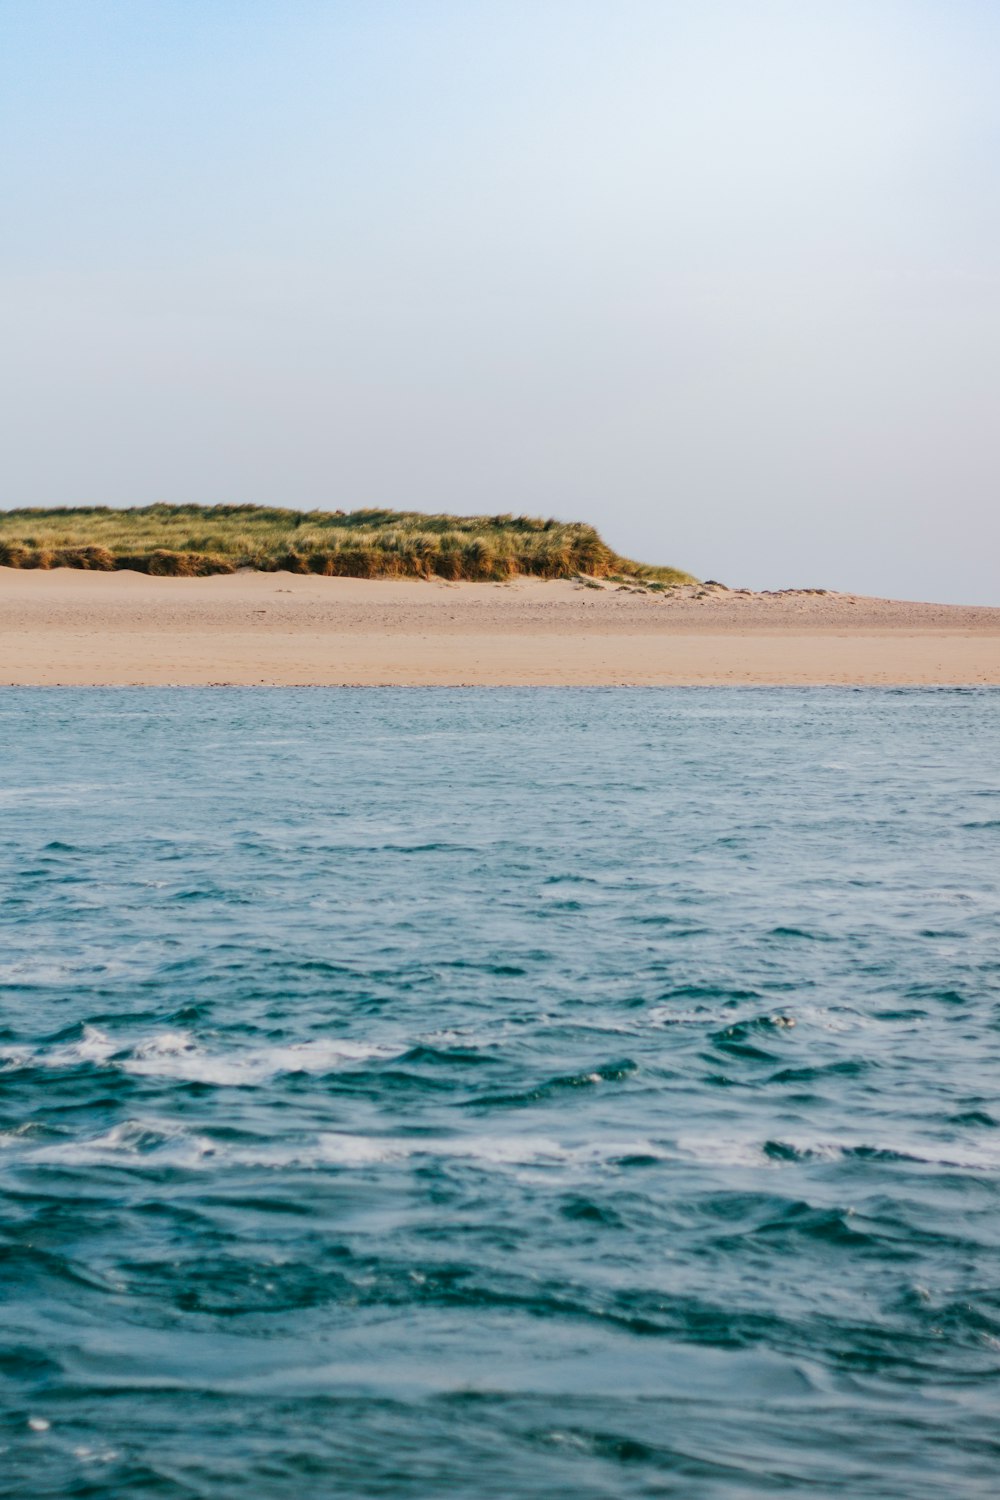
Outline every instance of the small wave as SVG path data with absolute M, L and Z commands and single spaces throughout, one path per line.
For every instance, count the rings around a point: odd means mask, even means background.
M 665 1004 L 651 1008 L 646 1014 L 646 1020 L 657 1025 L 688 1025 L 717 1026 L 727 1018 L 707 1009 L 703 1011 L 678 1011 Z
M 207 1050 L 186 1030 L 158 1032 L 128 1051 L 100 1029 L 85 1025 L 82 1036 L 74 1042 L 41 1049 L 12 1046 L 0 1048 L 0 1059 L 10 1067 L 36 1066 L 62 1069 L 88 1063 L 107 1065 L 133 1076 L 230 1086 L 253 1085 L 282 1074 L 320 1074 L 356 1063 L 396 1057 L 405 1049 L 386 1045 L 357 1043 L 348 1039 L 320 1038 L 308 1042 L 237 1048 L 224 1052 Z
M 926 1145 L 907 1145 L 876 1147 L 859 1145 L 846 1148 L 844 1154 L 868 1160 L 876 1159 L 915 1163 L 939 1168 L 975 1172 L 994 1172 L 1000 1170 L 1000 1147 L 989 1144 L 976 1145 L 956 1142 L 952 1144 L 942 1143 L 938 1146 Z
M 33 1163 L 76 1167 L 81 1166 L 119 1165 L 128 1160 L 155 1156 L 158 1162 L 181 1168 L 196 1167 L 217 1154 L 217 1143 L 209 1136 L 185 1131 L 182 1127 L 154 1119 L 125 1120 L 99 1136 L 35 1146 L 24 1154 Z
M 476 1136 L 369 1135 L 327 1130 L 307 1140 L 278 1142 L 192 1132 L 172 1121 L 147 1116 L 126 1120 L 90 1138 L 39 1142 L 28 1126 L 0 1133 L 0 1149 L 28 1162 L 56 1165 L 118 1165 L 154 1157 L 157 1163 L 189 1169 L 239 1167 L 314 1170 L 326 1167 L 359 1168 L 425 1160 L 469 1164 L 491 1169 L 627 1169 L 636 1165 L 694 1162 L 707 1167 L 775 1170 L 782 1166 L 873 1161 L 954 1171 L 993 1174 L 1000 1170 L 1000 1143 L 885 1141 L 799 1137 L 771 1138 L 685 1133 L 668 1142 L 644 1138 L 575 1142 L 534 1134 L 484 1134 Z
M 778 926 L 771 930 L 770 937 L 780 939 L 789 939 L 816 942 L 831 942 L 836 941 L 835 937 L 829 933 L 797 926 Z
M 731 1007 L 741 1002 L 752 1001 L 766 1003 L 760 990 L 737 987 L 732 988 L 719 985 L 703 984 L 687 984 L 665 991 L 658 997 L 660 1002 L 693 1001 L 704 1001 L 710 1006 L 718 1006 Z
M 863 1013 L 847 1005 L 829 1006 L 803 1005 L 796 1008 L 796 1019 L 800 1022 L 814 1025 L 832 1033 L 847 1033 L 859 1030 L 867 1030 L 879 1024 L 883 1018 Z
M 38 1164 L 83 1166 L 120 1165 L 155 1157 L 156 1162 L 184 1168 L 256 1167 L 311 1170 L 329 1167 L 362 1168 L 389 1163 L 426 1160 L 464 1162 L 491 1168 L 578 1168 L 627 1167 L 634 1163 L 677 1159 L 677 1151 L 643 1138 L 587 1143 L 564 1143 L 546 1136 L 489 1134 L 477 1137 L 360 1135 L 347 1132 L 323 1132 L 308 1141 L 272 1143 L 261 1140 L 234 1140 L 186 1130 L 180 1125 L 151 1116 L 126 1120 L 97 1136 L 39 1144 L 22 1134 L 10 1132 L 0 1138 L 0 1147 L 16 1149 L 20 1159 Z
M 475 1102 L 481 1107 L 523 1106 L 541 1101 L 569 1090 L 593 1087 L 605 1083 L 625 1081 L 638 1071 L 638 1065 L 632 1059 L 626 1058 L 601 1065 L 592 1070 L 552 1077 L 522 1091 L 483 1096 Z
M 783 1068 L 771 1075 L 768 1082 L 774 1084 L 798 1084 L 817 1083 L 823 1080 L 834 1081 L 841 1077 L 853 1078 L 861 1076 L 870 1069 L 877 1068 L 880 1064 L 876 1059 L 848 1058 L 830 1063 Z
M 916 1165 L 976 1172 L 992 1172 L 1000 1170 L 1000 1143 L 985 1142 L 981 1144 L 916 1142 L 905 1141 L 877 1142 L 792 1138 L 785 1140 L 768 1140 L 764 1146 L 764 1152 L 770 1159 L 778 1161 L 873 1161 Z
M 89 1063 L 106 1063 L 117 1051 L 115 1043 L 105 1034 L 96 1028 L 85 1025 L 78 1041 L 42 1048 L 34 1048 L 29 1045 L 11 1045 L 0 1048 L 0 1062 L 6 1064 L 6 1070 L 34 1067 L 54 1068 L 71 1067 Z
M 318 1039 L 305 1043 L 264 1045 L 225 1053 L 204 1051 L 185 1031 L 163 1033 L 140 1045 L 132 1056 L 121 1061 L 123 1070 L 134 1075 L 222 1085 L 256 1084 L 277 1075 L 298 1073 L 321 1074 L 350 1064 L 399 1055 L 397 1049 L 373 1044 L 363 1044 L 344 1039 Z
M 11 987 L 25 987 L 69 985 L 79 971 L 79 964 L 51 962 L 35 963 L 23 960 L 0 964 L 0 984 Z
M 567 1144 L 550 1137 L 531 1135 L 489 1135 L 457 1138 L 445 1137 L 375 1137 L 336 1133 L 327 1133 L 320 1136 L 314 1147 L 297 1158 L 301 1165 L 329 1162 L 345 1165 L 365 1165 L 375 1162 L 426 1158 L 470 1162 L 489 1167 L 617 1167 L 634 1161 L 667 1160 L 677 1153 L 646 1139 Z
M 683 1157 L 708 1165 L 768 1168 L 773 1165 L 763 1145 L 750 1139 L 717 1137 L 705 1135 L 684 1135 L 677 1139 L 677 1151 Z

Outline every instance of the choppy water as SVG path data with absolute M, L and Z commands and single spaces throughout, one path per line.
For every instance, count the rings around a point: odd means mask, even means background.
M 2 1312 L 0 1493 L 29 1497 L 507 1497 L 994 1496 L 1000 1483 L 996 1414 L 1000 1368 L 1000 694 L 988 691 L 6 691 L 0 694 Z

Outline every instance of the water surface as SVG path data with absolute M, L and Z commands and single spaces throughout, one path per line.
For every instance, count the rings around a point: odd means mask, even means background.
M 521 1497 L 994 1496 L 1000 1464 L 995 1418 L 1000 1368 L 1000 1028 L 1000 694 L 991 691 L 685 690 L 90 690 L 0 692 L 0 1169 L 4 1194 L 0 1252 L 0 1493 L 36 1497 Z

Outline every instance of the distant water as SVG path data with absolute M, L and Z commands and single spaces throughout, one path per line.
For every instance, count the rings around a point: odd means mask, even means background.
M 38 1497 L 498 1497 L 995 1497 L 1000 1476 L 1000 692 L 716 690 L 6 690 L 0 694 L 0 1164 L 4 1194 L 0 1255 L 0 1494 Z

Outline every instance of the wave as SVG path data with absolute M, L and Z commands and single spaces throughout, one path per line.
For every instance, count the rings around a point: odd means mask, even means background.
M 255 1138 L 234 1140 L 204 1132 L 187 1132 L 183 1127 L 158 1117 L 143 1117 L 126 1120 L 95 1136 L 40 1144 L 22 1130 L 0 1133 L 0 1149 L 15 1150 L 20 1158 L 37 1164 L 86 1165 L 115 1165 L 156 1155 L 157 1161 L 181 1167 L 257 1167 L 319 1169 L 327 1166 L 354 1167 L 428 1159 L 472 1163 L 490 1167 L 619 1166 L 641 1160 L 668 1160 L 678 1152 L 645 1138 L 569 1143 L 536 1134 L 484 1134 L 480 1136 L 367 1135 L 332 1131 L 321 1132 L 307 1140 L 274 1142 Z
M 273 1043 L 214 1052 L 199 1044 L 189 1031 L 179 1030 L 158 1032 L 128 1049 L 100 1029 L 86 1025 L 80 1038 L 74 1042 L 38 1049 L 9 1046 L 0 1048 L 0 1060 L 10 1068 L 70 1068 L 84 1064 L 107 1066 L 137 1077 L 234 1086 L 255 1085 L 282 1074 L 321 1074 L 358 1063 L 394 1058 L 407 1049 L 371 1043 L 361 1043 L 345 1038 L 320 1038 L 300 1043 Z
M 769 1138 L 688 1132 L 668 1140 L 643 1137 L 574 1142 L 534 1133 L 485 1133 L 478 1135 L 386 1134 L 322 1131 L 306 1139 L 278 1141 L 186 1130 L 182 1125 L 153 1115 L 128 1119 L 97 1135 L 53 1142 L 39 1142 L 30 1128 L 20 1127 L 0 1133 L 0 1149 L 37 1164 L 114 1165 L 155 1156 L 157 1161 L 180 1167 L 265 1167 L 309 1170 L 327 1167 L 362 1168 L 382 1164 L 432 1160 L 501 1168 L 628 1169 L 636 1165 L 669 1164 L 776 1171 L 786 1166 L 879 1161 L 884 1163 L 988 1174 L 1000 1172 L 1000 1143 L 926 1142 L 908 1140 L 876 1141 L 806 1137 Z

